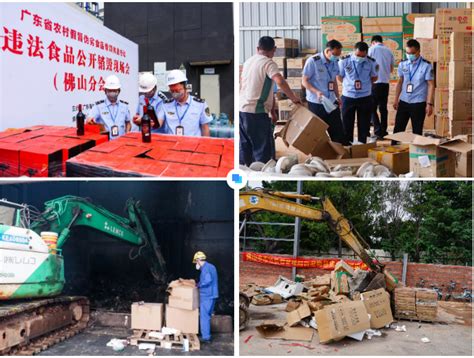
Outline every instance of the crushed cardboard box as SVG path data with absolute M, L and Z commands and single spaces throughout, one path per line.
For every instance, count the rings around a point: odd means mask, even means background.
M 306 302 L 302 302 L 300 306 L 296 309 L 287 313 L 287 322 L 290 327 L 297 325 L 300 321 L 307 317 L 311 316 L 311 311 L 307 303 Z
M 374 329 L 381 328 L 393 322 L 393 318 L 391 309 L 390 304 L 390 295 L 385 289 L 381 288 L 376 290 L 361 293 L 360 298 L 364 304 L 370 317 L 370 327 Z
M 256 327 L 257 332 L 262 336 L 267 339 L 281 339 L 285 340 L 306 341 L 312 341 L 314 332 L 314 329 L 310 328 L 302 327 L 289 327 L 285 322 L 275 321 L 266 321 Z
M 255 305 L 263 305 L 278 304 L 283 302 L 281 295 L 277 294 L 268 294 L 263 293 L 253 296 L 251 303 Z
M 283 277 L 284 276 L 279 276 L 279 277 L 275 284 L 272 286 L 265 288 L 265 292 L 274 293 L 278 294 L 285 299 L 287 299 L 292 296 L 298 295 L 302 292 L 304 287 L 302 283 L 298 282 L 294 282 Z

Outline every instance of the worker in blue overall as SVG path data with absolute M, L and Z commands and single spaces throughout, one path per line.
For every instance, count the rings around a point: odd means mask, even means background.
M 196 265 L 196 269 L 200 271 L 200 278 L 197 284 L 200 294 L 200 319 L 201 341 L 204 342 L 211 342 L 211 319 L 216 301 L 219 296 L 218 291 L 218 278 L 215 266 L 206 261 L 206 255 L 201 251 L 194 253 L 193 262 Z
M 166 133 L 181 136 L 210 136 L 210 131 L 209 124 L 212 120 L 208 105 L 203 99 L 190 95 L 187 91 L 186 85 L 188 80 L 185 74 L 180 70 L 173 70 L 168 73 L 167 82 L 172 98 L 164 101 L 163 102 L 157 115 L 159 121 L 161 125 L 166 126 Z
M 397 111 L 395 121 L 394 133 L 405 131 L 409 120 L 411 119 L 413 134 L 423 135 L 423 126 L 426 115 L 430 116 L 433 112 L 433 108 L 434 88 L 435 90 L 433 68 L 430 62 L 420 56 L 420 43 L 416 40 L 412 39 L 407 41 L 406 48 L 406 54 L 407 60 L 403 61 L 399 64 L 398 71 L 399 78 L 396 89 L 395 98 L 393 106 Z
M 355 119 L 357 112 L 357 123 L 358 131 L 357 140 L 362 143 L 366 143 L 367 137 L 369 136 L 371 115 L 373 110 L 372 83 L 376 81 L 378 77 L 378 66 L 374 58 L 368 57 L 368 45 L 364 42 L 357 42 L 354 47 L 354 52 L 350 55 L 346 56 L 339 61 L 339 80 L 343 82 L 342 109 L 343 122 L 346 138 L 345 143 L 354 142 L 353 135 Z
M 140 93 L 138 106 L 137 107 L 136 113 L 133 117 L 133 124 L 139 127 L 141 123 L 141 118 L 143 115 L 143 108 L 146 104 L 147 99 L 151 105 L 154 109 L 156 115 L 157 115 L 161 107 L 163 100 L 166 100 L 167 98 L 164 94 L 157 90 L 157 80 L 155 76 L 151 73 L 146 72 L 142 74 L 139 78 L 139 93 Z M 152 133 L 166 133 L 166 129 L 165 126 L 159 126 L 156 124 L 152 124 Z
M 121 85 L 118 76 L 112 75 L 106 78 L 104 86 L 104 91 L 106 96 L 105 100 L 98 101 L 92 108 L 88 115 L 87 124 L 102 124 L 109 133 L 109 139 L 113 140 L 131 131 L 130 113 L 127 102 L 118 99 L 120 92 Z

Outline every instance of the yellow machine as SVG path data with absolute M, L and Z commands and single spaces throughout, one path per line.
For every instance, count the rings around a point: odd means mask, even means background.
M 326 222 L 337 235 L 354 251 L 373 273 L 377 273 L 384 274 L 388 290 L 393 290 L 397 283 L 397 279 L 384 268 L 384 265 L 379 262 L 375 257 L 371 257 L 368 252 L 370 248 L 366 241 L 359 235 L 349 220 L 342 215 L 334 206 L 328 198 L 315 198 L 308 195 L 304 195 L 280 192 L 262 189 L 240 192 L 239 209 L 240 214 L 247 216 L 260 211 L 267 211 L 314 221 L 322 222 Z M 240 309 L 241 330 L 244 328 L 248 319 L 248 300 L 243 300 L 241 296 Z M 317 200 L 321 202 L 322 208 L 315 208 L 294 202 L 288 199 L 300 199 L 303 201 L 309 202 Z

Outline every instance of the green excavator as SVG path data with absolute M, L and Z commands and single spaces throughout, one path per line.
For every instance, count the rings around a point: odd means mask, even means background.
M 150 222 L 139 201 L 130 198 L 125 205 L 128 218 L 119 216 L 99 206 L 84 198 L 73 196 L 65 196 L 44 203 L 45 209 L 41 212 L 29 205 L 0 200 L 0 354 L 33 354 L 84 329 L 89 321 L 89 302 L 86 297 L 60 296 L 65 283 L 62 249 L 67 240 L 74 236 L 74 228 L 79 226 L 88 227 L 101 232 L 112 238 L 125 241 L 138 249 L 138 254 L 144 258 L 158 286 L 166 283 L 166 264 Z

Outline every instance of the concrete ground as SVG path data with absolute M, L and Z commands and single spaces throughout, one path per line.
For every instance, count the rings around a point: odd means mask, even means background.
M 133 356 L 148 355 L 145 350 L 139 350 L 137 346 L 127 346 L 123 351 L 117 352 L 105 345 L 113 338 L 124 339 L 130 336 L 132 332 L 125 328 L 91 326 L 81 333 L 73 337 L 51 347 L 45 351 L 41 352 L 40 355 L 49 356 Z M 185 353 L 178 349 L 169 349 L 156 348 L 155 353 L 156 356 L 171 356 L 175 355 L 192 356 L 226 355 L 230 356 L 234 354 L 233 334 L 214 334 L 212 343 L 208 344 L 201 344 L 201 350 Z
M 366 338 L 360 342 L 350 338 L 346 338 L 337 342 L 326 344 L 320 344 L 318 335 L 316 330 L 312 342 L 279 340 L 273 339 L 265 339 L 259 335 L 255 327 L 265 320 L 286 320 L 285 304 L 266 306 L 250 306 L 250 321 L 246 330 L 240 332 L 240 355 L 259 355 L 264 356 L 291 355 L 299 356 L 312 355 L 375 355 L 379 356 L 386 355 L 434 355 L 438 356 L 449 355 L 463 355 L 472 356 L 472 328 L 470 320 L 463 320 L 453 316 L 453 311 L 460 311 L 459 307 L 449 312 L 442 310 L 441 315 L 444 322 L 451 322 L 446 324 L 434 323 L 422 323 L 406 321 L 399 321 L 399 325 L 406 325 L 406 332 L 398 332 L 393 329 L 382 329 L 382 337 L 373 337 L 370 341 Z M 472 305 L 464 304 L 463 316 L 472 311 Z M 428 337 L 431 343 L 422 343 L 420 338 Z

